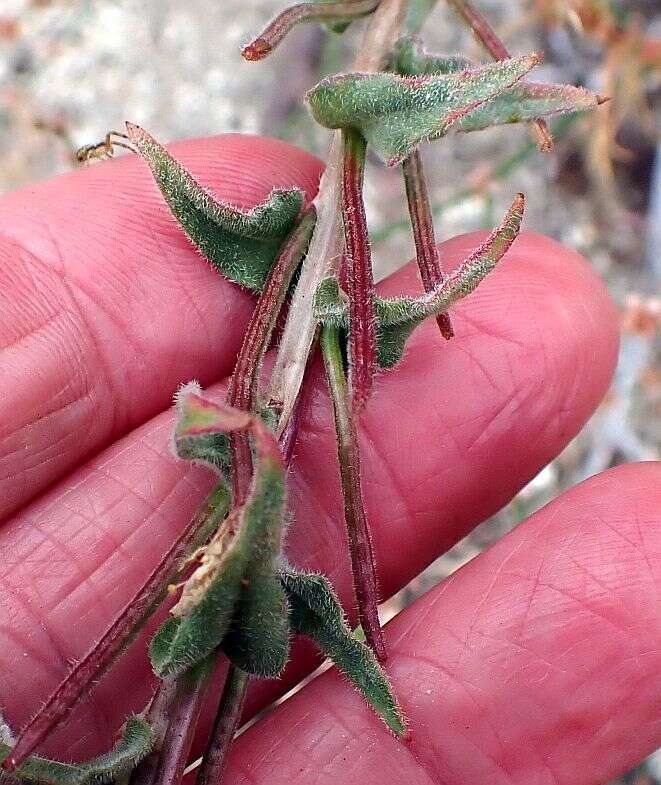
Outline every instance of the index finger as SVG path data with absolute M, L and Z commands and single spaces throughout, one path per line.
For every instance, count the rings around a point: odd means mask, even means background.
M 205 385 L 230 374 L 252 306 L 252 297 L 203 263 L 170 214 L 146 166 L 135 156 L 128 157 L 54 179 L 0 199 L 0 385 L 5 393 L 0 419 L 0 519 L 13 511 L 80 462 L 168 406 L 173 391 L 180 382 L 197 377 Z M 316 191 L 322 163 L 308 153 L 276 140 L 238 134 L 174 144 L 171 151 L 219 198 L 247 209 L 264 200 L 273 187 L 301 187 L 310 199 Z

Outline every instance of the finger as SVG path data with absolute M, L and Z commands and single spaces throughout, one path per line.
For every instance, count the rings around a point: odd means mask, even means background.
M 205 385 L 230 373 L 252 305 L 252 297 L 203 263 L 172 218 L 146 166 L 134 155 L 51 180 L 0 200 L 0 385 L 4 392 L 0 421 L 0 517 L 14 510 L 82 460 L 167 407 L 180 380 L 200 377 Z M 172 145 L 172 151 L 220 198 L 248 209 L 264 199 L 274 186 L 299 186 L 313 196 L 322 164 L 314 157 L 283 142 L 255 137 L 233 135 Z
M 546 507 L 396 618 L 385 629 L 390 652 L 387 668 L 410 725 L 410 743 L 398 742 L 373 716 L 358 696 L 334 671 L 319 678 L 240 737 L 230 758 L 227 782 L 277 785 L 380 782 L 384 785 L 450 783 L 454 785 L 556 783 L 599 785 L 628 770 L 661 743 L 661 616 L 661 464 L 639 464 L 618 468 L 583 483 Z
M 486 516 L 498 509 L 573 437 L 602 397 L 614 366 L 617 338 L 612 304 L 599 281 L 579 257 L 551 241 L 529 234 L 514 245 L 506 261 L 453 316 L 458 337 L 442 344 L 434 324 L 415 335 L 401 367 L 382 376 L 361 420 L 364 494 L 373 532 L 383 597 L 387 597 Z M 168 412 L 129 435 L 8 523 L 0 537 L 0 555 L 5 565 L 0 634 L 0 674 L 10 675 L 18 662 L 30 662 L 30 678 L 13 685 L 10 695 L 0 697 L 15 728 L 24 722 L 68 670 L 68 659 L 80 657 L 122 608 L 178 530 L 190 518 L 210 484 L 208 474 L 173 461 L 168 451 L 171 417 Z M 311 377 L 289 483 L 294 522 L 288 534 L 288 554 L 294 565 L 323 570 L 331 577 L 347 607 L 351 607 L 351 581 L 344 533 L 332 417 L 323 379 Z M 51 748 L 60 752 L 76 741 L 71 758 L 99 748 L 130 710 L 141 708 L 151 687 L 143 639 L 94 692 L 94 700 L 82 705 Z M 444 245 L 445 257 L 455 262 L 481 241 L 475 234 Z M 387 284 L 390 292 L 416 286 L 416 271 L 410 266 Z M 267 683 L 253 699 L 253 708 L 275 688 Z M 310 659 L 293 661 L 293 673 L 310 666 Z

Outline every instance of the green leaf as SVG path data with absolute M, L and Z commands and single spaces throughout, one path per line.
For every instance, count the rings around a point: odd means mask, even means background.
M 521 80 L 513 86 L 484 102 L 457 120 L 454 126 L 454 130 L 465 132 L 481 130 L 496 125 L 532 121 L 539 118 L 593 109 L 603 101 L 598 95 L 583 88 L 568 85 L 548 84 Z M 398 74 L 411 77 L 455 73 L 477 68 L 478 64 L 465 58 L 436 55 L 427 52 L 419 39 L 414 37 L 399 39 L 395 49 L 393 68 Z
M 260 291 L 282 243 L 291 230 L 303 204 L 303 193 L 298 188 L 274 189 L 265 201 L 247 212 L 216 200 L 162 146 L 140 127 L 127 122 L 127 135 L 139 154 L 147 163 L 171 211 L 188 237 L 199 251 L 221 272 L 229 279 L 252 290 Z
M 180 599 L 172 610 L 173 616 L 157 632 L 150 649 L 154 669 L 160 676 L 172 676 L 186 671 L 201 661 L 221 645 L 231 629 L 228 644 L 232 656 L 240 659 L 245 670 L 262 676 L 281 672 L 288 655 L 288 627 L 285 596 L 276 580 L 275 559 L 280 556 L 285 495 L 284 468 L 275 437 L 258 416 L 209 401 L 201 396 L 199 386 L 189 385 L 179 393 L 177 403 L 179 415 L 176 437 L 193 443 L 200 437 L 249 429 L 255 454 L 255 467 L 246 505 L 230 513 L 201 554 L 201 563 L 184 585 Z
M 413 330 L 427 318 L 446 311 L 451 305 L 471 293 L 501 259 L 518 234 L 523 216 L 524 196 L 519 194 L 508 211 L 501 226 L 492 233 L 490 237 L 435 289 L 419 297 L 375 298 L 375 308 L 377 319 L 377 358 L 381 368 L 390 368 L 397 364 L 402 357 L 406 342 Z M 321 323 L 348 329 L 348 305 L 335 277 L 330 277 L 322 281 L 315 294 L 314 314 Z
M 406 725 L 387 677 L 379 665 L 372 651 L 352 634 L 346 623 L 341 605 L 329 581 L 323 575 L 306 573 L 287 568 L 280 573 L 280 578 L 289 598 L 291 610 L 291 621 L 293 631 L 311 638 L 342 672 L 360 691 L 367 702 L 395 734 L 403 737 L 406 733 Z
M 243 577 L 244 582 L 232 625 L 222 643 L 222 648 L 231 663 L 252 675 L 265 678 L 276 678 L 280 676 L 287 662 L 289 654 L 289 627 L 287 598 L 280 582 L 275 575 L 272 560 L 260 570 L 253 562 Z
M 475 69 L 479 65 L 465 57 L 459 55 L 451 56 L 432 54 L 426 50 L 421 39 L 416 36 L 406 36 L 399 39 L 395 46 L 391 60 L 391 70 L 402 76 L 431 76 L 437 74 L 450 74 Z
M 111 751 L 85 763 L 75 764 L 63 763 L 32 755 L 11 775 L 25 782 L 37 785 L 97 785 L 117 780 L 128 775 L 140 761 L 148 755 L 153 745 L 153 733 L 150 725 L 139 717 L 134 716 L 127 721 L 122 738 Z M 9 744 L 0 743 L 0 760 L 4 759 L 12 749 Z
M 195 382 L 190 382 L 181 387 L 175 396 L 175 404 L 179 415 L 174 436 L 174 444 L 177 457 L 197 463 L 202 463 L 217 471 L 224 477 L 229 471 L 231 458 L 229 438 L 225 432 L 207 432 L 203 430 L 205 425 L 213 421 L 213 413 L 209 414 L 202 408 L 187 407 L 186 402 L 189 393 L 201 394 L 201 387 Z
M 534 54 L 501 61 L 460 73 L 405 77 L 390 73 L 363 74 L 355 73 L 329 77 L 321 81 L 308 95 L 313 115 L 321 125 L 331 128 L 358 128 L 387 165 L 395 165 L 406 157 L 423 141 L 441 137 L 466 114 L 483 102 L 510 87 L 534 67 L 539 62 L 539 55 Z

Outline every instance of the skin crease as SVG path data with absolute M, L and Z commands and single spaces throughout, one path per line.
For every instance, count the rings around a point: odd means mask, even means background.
M 210 486 L 209 473 L 174 462 L 168 452 L 171 413 L 161 414 L 178 383 L 198 376 L 206 386 L 230 372 L 251 299 L 201 263 L 173 224 L 145 167 L 131 159 L 99 165 L 0 200 L 0 278 L 0 372 L 12 381 L 0 414 L 1 499 L 8 514 L 0 531 L 0 557 L 5 565 L 0 592 L 0 701 L 11 724 L 19 728 L 124 603 Z M 458 338 L 442 343 L 433 321 L 415 334 L 402 365 L 380 377 L 361 422 L 366 503 L 372 523 L 383 596 L 388 596 L 480 521 L 508 501 L 577 432 L 605 394 L 617 352 L 616 316 L 603 287 L 581 258 L 544 237 L 528 234 L 518 239 L 500 267 L 452 314 Z M 463 760 L 484 744 L 482 760 L 502 761 L 514 772 L 508 782 L 555 782 L 534 753 L 539 725 L 546 720 L 543 750 L 560 750 L 568 737 L 560 782 L 591 782 L 597 763 L 609 774 L 636 762 L 659 738 L 659 693 L 654 691 L 652 646 L 659 622 L 642 609 L 658 607 L 658 588 L 641 580 L 636 585 L 641 607 L 630 623 L 631 639 L 642 642 L 640 651 L 613 644 L 612 659 L 627 684 L 640 677 L 648 696 L 620 713 L 609 672 L 598 667 L 568 726 L 553 723 L 551 709 L 575 700 L 577 687 L 532 676 L 543 712 L 531 713 L 525 728 L 508 721 L 515 747 L 501 740 L 498 755 L 483 727 L 470 743 L 454 733 L 451 748 L 425 743 L 431 753 L 410 776 L 457 780 L 451 750 Z M 387 779 L 395 770 L 394 742 L 359 705 L 350 689 L 324 676 L 324 711 L 312 719 L 303 697 L 286 709 L 288 721 L 308 717 L 295 749 L 281 742 L 282 732 L 267 720 L 252 765 L 243 741 L 233 758 L 237 778 L 252 766 L 249 781 L 293 779 L 306 755 L 317 763 L 302 781 L 351 781 L 342 757 Z M 295 519 L 287 538 L 292 563 L 327 571 L 350 608 L 351 590 L 340 512 L 329 404 L 318 367 L 306 401 L 289 484 Z M 250 207 L 275 185 L 298 183 L 312 195 L 320 167 L 314 158 L 278 142 L 233 136 L 172 146 L 175 154 L 218 194 Z M 658 570 L 650 506 L 650 467 L 631 466 L 596 479 L 556 501 L 559 522 L 590 520 L 591 503 L 600 505 L 600 525 L 577 541 L 607 575 L 615 598 L 631 590 L 631 573 L 617 569 L 622 547 L 603 537 L 622 526 L 637 531 L 651 570 Z M 129 711 L 143 706 L 150 688 L 144 635 L 49 743 L 50 752 L 76 759 L 100 750 Z M 422 730 L 441 722 L 413 687 L 424 682 L 445 695 L 441 657 L 432 676 L 425 655 L 448 649 L 444 620 L 431 615 L 421 626 L 431 639 L 412 644 L 421 663 L 414 673 L 410 654 L 392 655 L 393 674 L 406 712 Z M 567 612 L 560 637 L 551 614 L 539 617 L 533 630 L 549 645 L 563 641 L 577 668 L 590 668 L 596 651 L 611 640 L 617 602 L 590 613 L 591 627 Z M 478 705 L 462 697 L 456 706 L 455 725 L 486 717 L 509 703 L 492 688 Z M 497 602 L 483 600 L 483 612 L 499 613 L 516 600 L 522 584 L 506 573 Z M 441 251 L 449 268 L 484 239 L 476 233 L 447 242 Z M 386 294 L 420 290 L 411 265 L 381 287 Z M 458 620 L 475 611 L 477 595 L 461 591 L 448 612 Z M 262 683 L 252 687 L 247 714 L 267 702 L 280 687 Z M 313 665 L 307 648 L 298 647 L 288 677 L 294 680 Z M 591 608 L 595 584 L 586 581 L 574 591 L 577 604 Z M 488 554 L 468 569 L 489 583 Z M 439 590 L 451 600 L 466 571 Z M 343 728 L 336 708 L 347 705 L 352 717 Z M 520 573 L 537 564 L 532 543 Z M 495 548 L 511 548 L 518 530 Z M 465 657 L 478 673 L 487 666 Z M 608 753 L 594 739 L 618 748 Z

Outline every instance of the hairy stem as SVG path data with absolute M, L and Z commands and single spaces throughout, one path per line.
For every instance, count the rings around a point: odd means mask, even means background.
M 342 163 L 342 149 L 340 134 L 336 132 L 315 202 L 318 218 L 294 296 L 279 348 L 270 384 L 270 397 L 281 404 L 282 411 L 278 428 L 281 434 L 294 408 L 317 327 L 313 312 L 313 299 L 319 283 L 333 270 L 339 266 L 342 254 L 340 203 Z M 408 0 L 381 0 L 369 21 L 355 60 L 354 70 L 366 72 L 375 72 L 383 69 L 400 32 L 406 13 Z
M 341 480 L 344 502 L 344 510 L 352 565 L 353 581 L 360 621 L 367 641 L 380 661 L 385 661 L 387 654 L 378 615 L 378 591 L 375 564 L 370 533 L 363 503 L 360 476 L 360 455 L 356 427 L 348 392 L 338 328 L 326 326 L 322 329 L 321 343 L 328 383 L 333 403 Z
M 130 643 L 164 598 L 168 585 L 179 574 L 182 560 L 196 547 L 203 542 L 225 516 L 228 508 L 228 493 L 223 483 L 217 486 L 209 495 L 202 507 L 172 545 L 132 599 L 119 614 L 99 640 L 65 678 L 19 735 L 9 757 L 4 761 L 3 766 L 7 771 L 13 771 L 42 743 L 56 725 L 61 723 L 80 699 L 103 674 Z
M 417 262 L 425 291 L 430 292 L 442 283 L 444 278 L 436 242 L 432 214 L 421 157 L 417 148 L 403 163 L 403 172 L 410 216 L 416 250 Z M 442 336 L 447 340 L 455 336 L 448 313 L 441 313 L 436 319 Z
M 227 760 L 229 749 L 240 722 L 249 680 L 249 675 L 237 667 L 230 665 L 212 734 L 207 747 L 197 779 L 197 785 L 217 785 L 221 783 Z
M 345 0 L 339 2 L 323 3 L 301 3 L 288 8 L 275 17 L 264 30 L 243 49 L 242 56 L 247 60 L 253 61 L 262 59 L 267 56 L 279 45 L 290 30 L 296 25 L 303 22 L 348 21 L 361 17 L 374 11 L 380 0 Z
M 293 276 L 300 264 L 307 249 L 316 219 L 316 209 L 311 205 L 304 213 L 297 225 L 284 243 L 271 269 L 254 309 L 242 343 L 227 394 L 227 404 L 245 411 L 254 411 L 257 403 L 257 388 L 264 355 L 269 345 L 276 322 L 280 313 Z M 246 432 L 231 434 L 230 441 L 232 452 L 233 492 L 233 506 L 238 507 L 246 501 L 252 473 L 252 458 L 249 440 Z
M 159 785 L 179 785 L 188 760 L 205 694 L 212 676 L 214 655 L 198 667 L 179 676 L 176 680 L 176 687 L 173 701 L 167 708 L 168 723 L 161 745 L 156 751 L 156 760 L 152 762 L 152 769 L 144 772 L 151 775 L 151 779 L 135 778 L 130 785 L 151 785 L 155 782 Z M 169 684 L 165 689 L 169 691 Z
M 473 4 L 470 0 L 446 0 L 471 29 L 475 37 L 484 47 L 494 60 L 501 60 L 509 58 L 510 54 L 506 46 L 492 28 L 485 17 Z M 553 147 L 553 140 L 547 124 L 543 119 L 539 118 L 532 122 L 532 127 L 538 142 L 539 149 L 545 152 L 551 151 Z
M 369 237 L 362 193 L 363 187 L 366 143 L 359 131 L 347 129 L 342 132 L 343 142 L 342 212 L 346 251 L 349 306 L 349 383 L 353 405 L 356 413 L 362 409 L 371 391 L 376 367 L 376 320 L 374 300 L 375 295 Z

